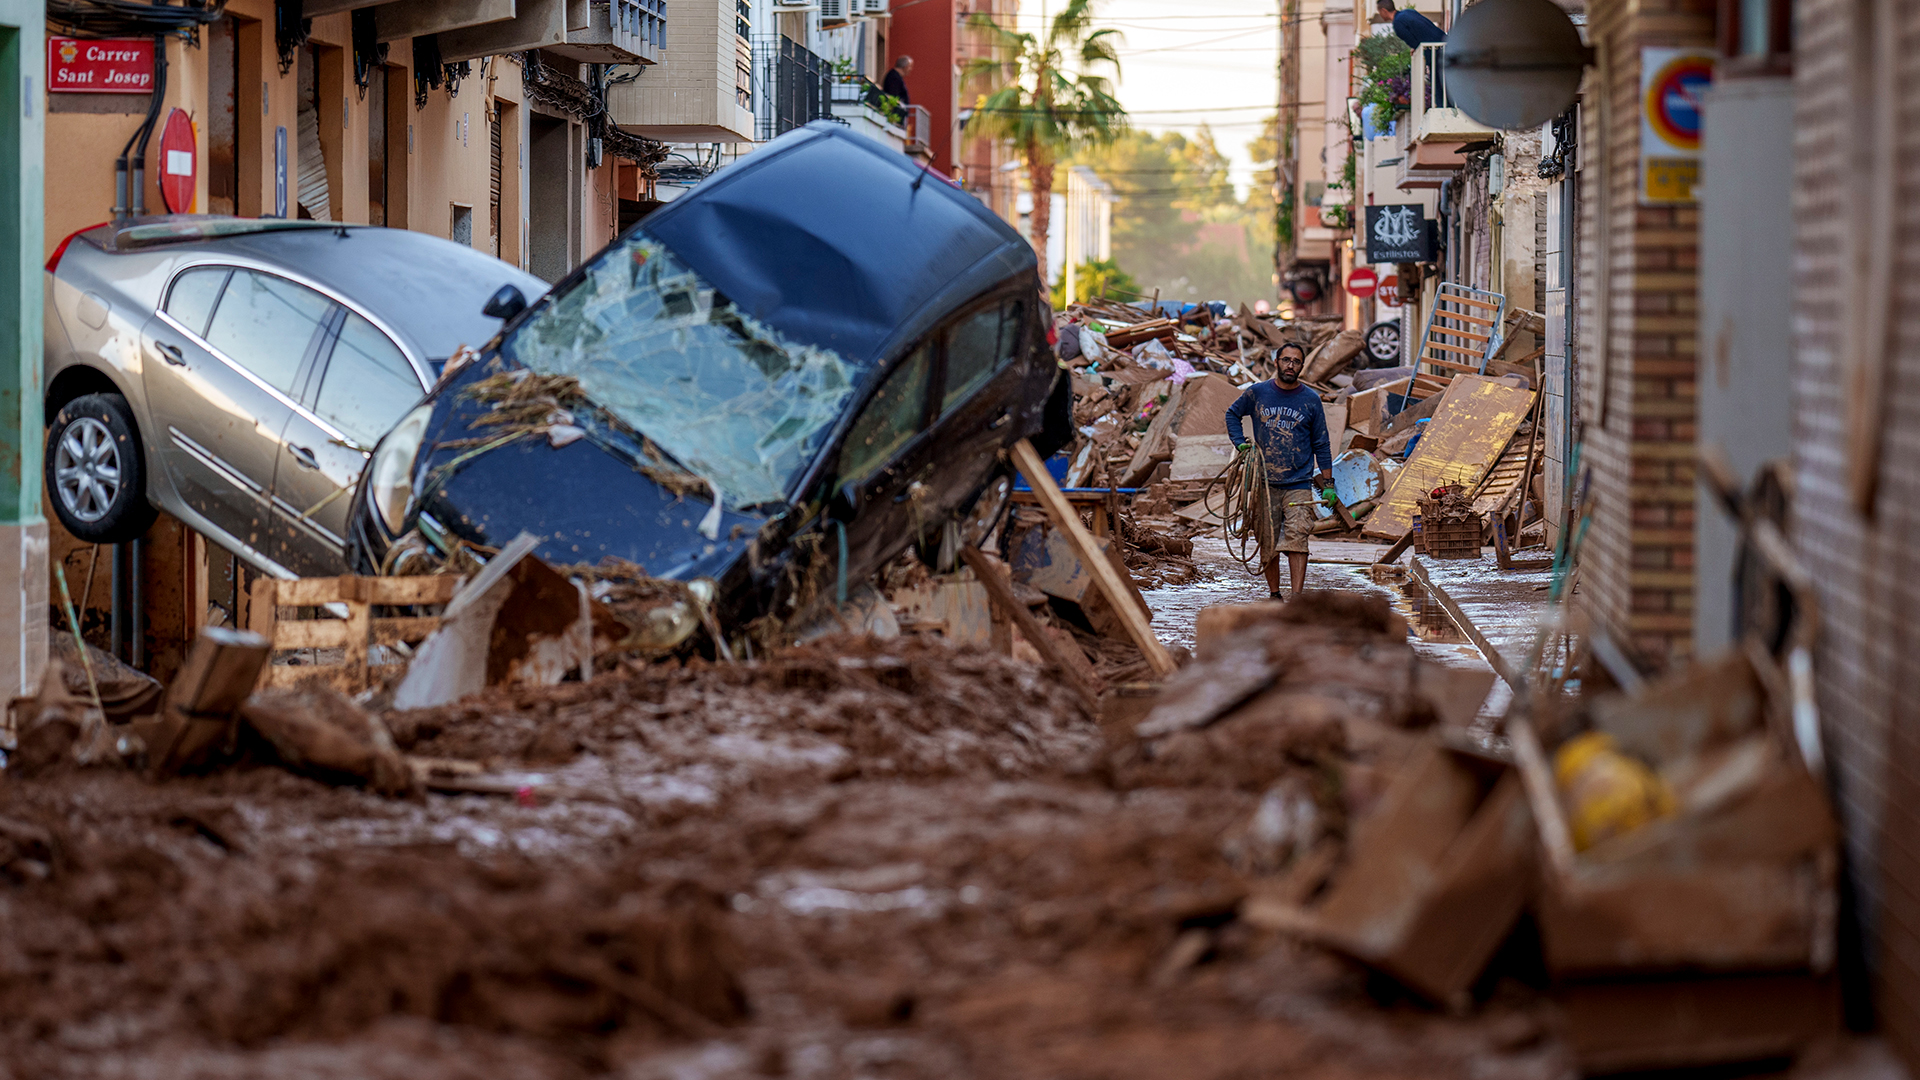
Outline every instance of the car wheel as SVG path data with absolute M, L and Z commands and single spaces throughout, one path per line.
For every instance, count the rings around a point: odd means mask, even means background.
M 121 543 L 142 537 L 158 515 L 145 496 L 144 458 L 126 400 L 117 394 L 95 393 L 76 398 L 60 409 L 48 433 L 45 456 L 45 481 L 57 516 L 67 531 L 80 540 L 93 543 Z
M 1365 337 L 1365 347 L 1372 362 L 1371 366 L 1376 368 L 1398 366 L 1402 360 L 1402 348 L 1401 329 L 1398 321 L 1383 321 L 1375 324 L 1367 330 Z

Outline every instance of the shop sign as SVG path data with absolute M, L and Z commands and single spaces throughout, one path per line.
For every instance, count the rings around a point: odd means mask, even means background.
M 1434 222 L 1423 217 L 1422 208 L 1419 204 L 1367 205 L 1365 219 L 1367 254 L 1367 262 L 1374 264 L 1410 262 L 1431 262 L 1436 258 L 1437 236 Z
M 57 36 L 48 38 L 48 66 L 47 87 L 50 92 L 147 94 L 153 89 L 153 41 L 145 39 L 117 39 L 85 40 Z

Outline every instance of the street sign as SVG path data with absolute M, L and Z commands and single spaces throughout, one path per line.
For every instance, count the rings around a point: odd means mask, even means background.
M 197 140 L 191 119 L 184 110 L 176 108 L 171 111 L 164 128 L 160 144 L 159 183 L 163 199 L 169 211 L 175 213 L 191 213 L 194 209 L 197 173 Z
M 1640 203 L 1657 205 L 1695 202 L 1694 187 L 1698 183 L 1703 95 L 1713 82 L 1714 55 L 1698 49 L 1647 48 L 1642 50 L 1642 127 L 1641 150 L 1643 173 Z
M 1366 229 L 1367 263 L 1432 262 L 1436 254 L 1437 238 L 1433 223 L 1424 218 L 1420 204 L 1367 205 L 1365 223 Z
M 1374 297 L 1377 304 L 1389 307 L 1400 307 L 1400 282 L 1397 274 L 1390 274 L 1379 281 Z
M 47 90 L 58 93 L 101 93 L 146 94 L 153 90 L 153 41 L 144 39 L 117 39 L 85 40 L 54 36 L 47 39 L 48 53 Z
M 1355 268 L 1350 274 L 1346 284 L 1348 293 L 1355 297 L 1366 298 L 1374 295 L 1378 284 L 1378 277 L 1370 267 L 1362 266 Z

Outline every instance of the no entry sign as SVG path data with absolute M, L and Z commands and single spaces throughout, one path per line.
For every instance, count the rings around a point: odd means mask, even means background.
M 1346 284 L 1347 290 L 1350 295 L 1362 298 L 1373 296 L 1378 284 L 1378 279 L 1375 271 L 1369 267 L 1361 266 L 1351 271 Z
M 49 37 L 47 87 L 50 92 L 147 94 L 153 89 L 153 41 L 137 39 L 81 40 L 65 37 Z
M 160 145 L 159 182 L 162 195 L 168 210 L 174 213 L 191 213 L 194 209 L 197 173 L 196 135 L 191 119 L 183 109 L 174 108 L 166 121 Z

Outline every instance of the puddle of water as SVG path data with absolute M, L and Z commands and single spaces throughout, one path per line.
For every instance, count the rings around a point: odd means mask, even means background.
M 1406 619 L 1413 632 L 1423 641 L 1439 644 L 1454 644 L 1467 643 L 1470 639 L 1459 628 L 1441 605 L 1417 581 L 1410 579 L 1398 585 L 1393 605 Z

